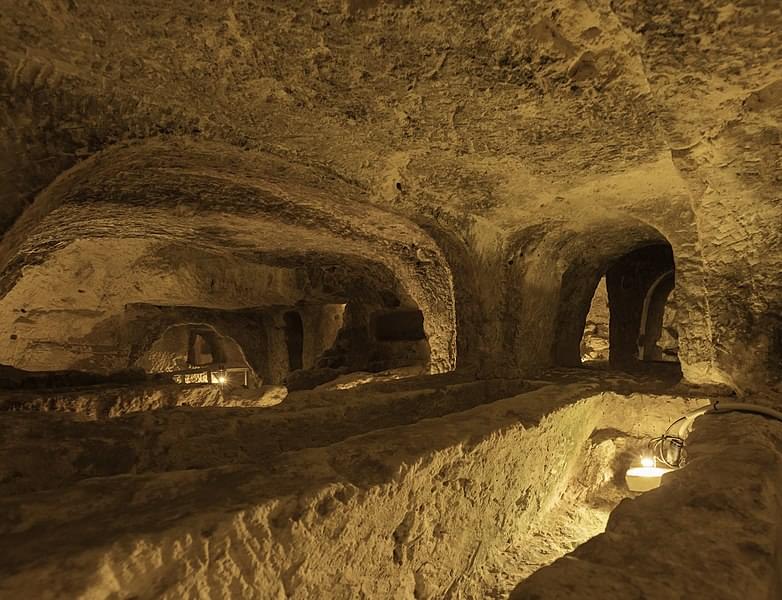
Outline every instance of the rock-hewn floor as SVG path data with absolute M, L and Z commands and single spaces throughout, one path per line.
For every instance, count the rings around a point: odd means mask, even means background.
M 605 533 L 592 539 L 549 567 L 539 570 L 518 586 L 511 596 L 512 600 L 554 600 L 619 598 L 630 600 L 664 600 L 670 598 L 687 598 L 693 600 L 768 600 L 782 597 L 782 563 L 780 557 L 782 494 L 782 423 L 756 415 L 733 413 L 701 416 L 688 440 L 690 460 L 686 467 L 664 477 L 662 488 L 648 492 L 631 502 L 620 504 L 611 515 Z
M 385 598 L 483 597 L 495 590 L 512 588 L 518 565 L 508 566 L 507 557 L 541 565 L 600 529 L 600 516 L 616 501 L 609 481 L 635 457 L 634 447 L 698 401 L 670 395 L 605 393 L 605 380 L 563 384 L 494 381 L 465 383 L 433 378 L 444 385 L 427 387 L 410 380 L 329 392 L 317 391 L 267 409 L 167 409 L 96 422 L 79 422 L 61 414 L 0 414 L 9 435 L 3 436 L 4 494 L 0 501 L 2 552 L 0 596 L 11 598 L 35 588 L 40 598 L 136 596 L 140 598 L 223 597 L 273 598 L 348 597 Z M 145 452 L 126 454 L 122 474 L 111 474 L 119 454 L 112 454 L 110 445 L 132 442 Z M 45 454 L 33 444 L 43 426 L 54 441 Z M 564 509 L 573 501 L 591 509 L 580 515 Z M 75 465 L 77 469 L 58 474 L 57 465 Z
M 621 436 L 616 438 L 617 431 L 597 432 L 585 445 L 584 471 L 573 477 L 561 498 L 532 525 L 527 535 L 522 540 L 515 540 L 500 552 L 496 553 L 479 571 L 479 580 L 476 584 L 480 592 L 475 598 L 489 598 L 505 600 L 517 585 L 538 570 L 550 564 L 588 540 L 604 531 L 611 512 L 622 499 L 634 495 L 626 489 L 621 475 L 612 464 L 620 453 L 628 451 L 628 446 L 636 449 L 638 440 Z

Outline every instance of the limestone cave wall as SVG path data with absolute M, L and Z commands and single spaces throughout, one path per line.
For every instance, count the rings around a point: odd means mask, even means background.
M 483 3 L 325 1 L 316 3 L 274 2 L 142 5 L 35 1 L 10 5 L 0 18 L 0 85 L 4 91 L 0 120 L 1 217 L 5 354 L 1 361 L 29 367 L 72 364 L 84 350 L 111 361 L 111 342 L 84 347 L 96 321 L 117 313 L 105 301 L 117 296 L 137 302 L 213 302 L 215 288 L 231 307 L 243 306 L 254 282 L 263 281 L 257 256 L 287 262 L 354 262 L 356 256 L 389 270 L 424 314 L 434 371 L 460 367 L 487 374 L 575 362 L 572 339 L 601 270 L 617 257 L 652 241 L 671 244 L 677 271 L 679 354 L 685 376 L 696 382 L 723 382 L 742 390 L 779 381 L 780 269 L 780 45 L 770 43 L 782 20 L 775 3 L 751 0 L 719 6 L 711 2 Z M 57 320 L 65 316 L 82 324 L 58 333 Z M 30 301 L 50 289 L 40 307 Z

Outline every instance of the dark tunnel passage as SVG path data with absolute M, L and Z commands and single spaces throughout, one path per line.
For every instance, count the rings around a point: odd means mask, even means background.
M 287 348 L 289 369 L 291 372 L 303 368 L 303 355 L 304 333 L 302 319 L 298 312 L 294 311 L 289 311 L 284 314 L 285 332 L 285 343 Z

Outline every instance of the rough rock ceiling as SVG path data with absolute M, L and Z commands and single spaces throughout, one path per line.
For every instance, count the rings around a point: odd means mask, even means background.
M 7 230 L 38 193 L 81 160 L 106 151 L 106 179 L 120 183 L 134 166 L 113 153 L 130 142 L 155 138 L 154 144 L 227 145 L 244 154 L 243 163 L 264 163 L 269 155 L 313 167 L 332 196 L 349 186 L 358 205 L 369 203 L 421 226 L 443 250 L 454 276 L 458 320 L 480 335 L 462 336 L 460 352 L 475 355 L 518 346 L 501 328 L 515 305 L 505 291 L 532 282 L 555 295 L 539 303 L 556 304 L 557 283 L 575 249 L 626 236 L 625 251 L 656 235 L 670 241 L 677 259 L 677 287 L 689 305 L 681 354 L 695 380 L 739 348 L 742 363 L 757 362 L 753 339 L 776 325 L 782 300 L 779 177 L 781 165 L 782 7 L 774 0 L 483 2 L 252 2 L 86 2 L 43 0 L 15 4 L 0 15 L 0 173 L 0 230 Z M 180 215 L 191 216 L 201 185 L 195 164 L 184 158 L 177 166 L 184 195 Z M 11 253 L 27 235 L 20 223 L 3 241 L 5 263 L 25 264 Z M 523 264 L 543 256 L 529 271 L 506 267 L 528 248 Z M 515 330 L 540 321 L 541 313 L 531 312 Z M 211 159 L 223 169 L 228 163 L 218 150 Z M 567 246 L 573 240 L 571 250 L 557 256 L 550 250 Z M 603 265 L 611 251 L 589 259 Z M 43 248 L 58 236 L 39 238 Z M 535 272 L 552 274 L 542 283 Z M 115 187 L 115 210 L 122 211 Z M 347 229 L 341 239 L 355 241 Z M 241 193 L 229 200 L 241 205 Z
M 13 175 L 3 191 L 6 225 L 42 186 L 74 162 L 120 140 L 176 133 L 223 141 L 249 149 L 266 149 L 305 161 L 317 162 L 370 187 L 379 200 L 398 202 L 412 181 L 426 187 L 433 205 L 479 214 L 519 203 L 547 191 L 656 161 L 671 148 L 689 147 L 720 132 L 737 116 L 749 95 L 780 79 L 781 44 L 773 43 L 782 22 L 777 2 L 653 2 L 639 2 L 414 2 L 285 2 L 135 3 L 31 2 L 3 12 L 0 35 L 6 42 L 0 58 L 5 91 L 3 170 Z

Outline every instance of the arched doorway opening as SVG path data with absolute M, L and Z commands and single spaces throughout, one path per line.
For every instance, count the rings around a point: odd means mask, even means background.
M 187 364 L 191 367 L 198 367 L 212 364 L 225 362 L 225 356 L 217 335 L 215 331 L 209 328 L 195 326 L 189 329 L 188 356 Z
M 673 297 L 673 293 L 675 286 L 675 275 L 673 269 L 661 275 L 653 284 L 647 293 L 644 303 L 639 334 L 638 353 L 639 360 L 652 361 L 678 362 L 678 335 L 676 314 L 677 310 Z
M 254 371 L 249 365 L 243 350 L 236 340 L 219 332 L 213 326 L 203 323 L 179 323 L 165 328 L 135 362 L 134 366 L 140 367 L 149 373 L 171 373 L 179 383 L 216 383 L 236 385 L 258 385 L 259 381 Z M 223 380 L 217 379 L 219 373 Z
M 586 319 L 581 344 L 582 363 L 608 362 L 612 367 L 625 368 L 656 362 L 678 363 L 678 337 L 675 298 L 675 269 L 672 247 L 667 243 L 655 243 L 630 251 L 610 263 L 596 287 Z

